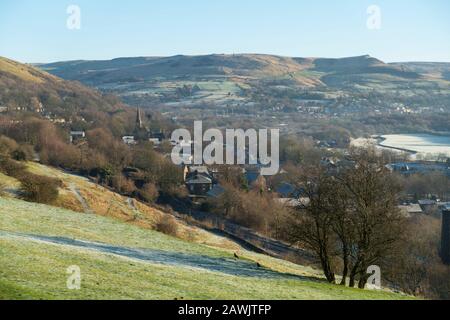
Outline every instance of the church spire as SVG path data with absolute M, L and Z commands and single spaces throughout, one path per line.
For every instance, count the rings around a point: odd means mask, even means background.
M 137 108 L 136 125 L 136 130 L 139 130 L 143 128 L 143 124 L 141 114 L 140 108 Z

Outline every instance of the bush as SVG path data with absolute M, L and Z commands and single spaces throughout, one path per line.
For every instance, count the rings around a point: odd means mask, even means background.
M 0 136 L 0 155 L 11 155 L 9 154 L 18 148 L 18 145 L 15 140 L 9 138 L 5 136 Z
M 11 156 L 14 160 L 19 161 L 29 161 L 33 159 L 34 157 L 34 148 L 30 145 L 21 145 L 15 150 L 11 153 Z
M 160 220 L 157 224 L 156 226 L 156 230 L 167 235 L 176 237 L 178 233 L 178 226 L 176 221 L 174 217 L 171 216 L 166 214 Z
M 59 193 L 58 189 L 61 185 L 61 181 L 52 178 L 30 174 L 24 174 L 20 177 L 21 185 L 22 198 L 26 201 L 47 204 L 51 204 L 55 202 L 57 198 Z
M 82 157 L 81 151 L 75 146 L 66 144 L 56 138 L 55 140 L 40 148 L 40 154 L 41 162 L 47 165 L 58 166 L 69 169 L 74 169 L 79 168 Z
M 24 174 L 25 170 L 25 166 L 22 164 L 12 160 L 10 158 L 0 157 L 0 171 L 9 176 L 17 178 Z
M 0 197 L 3 196 L 7 195 L 6 194 L 6 191 L 7 185 L 4 183 L 0 181 Z
M 18 149 L 14 151 L 13 151 L 11 155 L 12 158 L 17 161 L 25 161 L 27 160 L 27 156 L 25 152 L 23 150 Z
M 136 186 L 132 180 L 128 179 L 121 174 L 117 175 L 112 178 L 112 187 L 117 191 L 122 194 L 130 195 L 136 190 Z
M 154 203 L 157 199 L 159 196 L 159 192 L 156 186 L 152 183 L 148 183 L 144 185 L 142 189 L 139 190 L 139 196 L 145 201 L 150 203 Z

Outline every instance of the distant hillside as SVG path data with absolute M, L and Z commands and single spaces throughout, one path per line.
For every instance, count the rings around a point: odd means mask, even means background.
M 395 66 L 418 73 L 424 74 L 428 76 L 433 77 L 445 79 L 450 81 L 450 63 L 430 62 L 408 62 L 404 63 L 394 63 L 390 65 Z
M 450 82 L 443 82 L 447 75 L 440 77 L 434 76 L 422 68 L 411 68 L 396 64 L 388 64 L 369 56 L 362 56 L 336 59 L 283 57 L 271 55 L 252 54 L 216 55 L 200 56 L 147 57 L 127 58 L 120 58 L 108 61 L 72 61 L 38 65 L 42 69 L 67 80 L 77 80 L 106 92 L 111 92 L 119 95 L 127 102 L 148 105 L 156 103 L 183 104 L 209 103 L 217 105 L 239 105 L 255 101 L 255 97 L 265 96 L 279 98 L 289 97 L 295 99 L 301 99 L 298 94 L 304 91 L 318 93 L 323 96 L 338 97 L 344 94 L 351 95 L 357 92 L 369 92 L 373 90 L 388 91 L 394 94 L 399 90 L 420 90 L 424 88 L 448 89 Z M 404 93 L 409 97 L 415 92 Z M 267 97 L 259 99 L 265 101 Z
M 180 78 L 225 77 L 229 76 L 257 78 L 285 75 L 303 70 L 305 66 L 290 58 L 265 55 L 219 55 L 197 56 L 183 56 L 178 56 L 157 58 L 153 57 L 145 58 L 121 58 L 108 61 L 86 61 L 64 62 L 42 65 L 40 67 L 54 74 L 67 79 L 79 80 L 92 85 L 112 82 L 153 80 L 160 77 L 167 78 Z
M 40 65 L 41 68 L 57 76 L 72 80 L 78 80 L 90 85 L 98 86 L 103 84 L 120 82 L 157 80 L 162 78 L 169 79 L 181 79 L 185 78 L 198 79 L 209 77 L 239 77 L 243 80 L 261 80 L 267 78 L 277 78 L 289 76 L 298 81 L 298 85 L 311 86 L 322 85 L 319 75 L 308 74 L 308 72 L 317 72 L 327 74 L 343 73 L 356 74 L 371 74 L 375 73 L 393 75 L 406 79 L 421 77 L 417 73 L 403 70 L 397 66 L 389 65 L 369 56 L 354 57 L 339 59 L 294 58 L 268 55 L 243 54 L 235 55 L 177 56 L 169 57 L 157 57 L 121 58 L 108 61 L 82 61 L 62 62 Z
M 344 86 L 351 86 L 361 84 L 374 82 L 381 77 L 385 77 L 386 82 L 392 82 L 396 81 L 400 82 L 412 80 L 416 80 L 422 78 L 420 74 L 415 72 L 403 69 L 399 67 L 387 64 L 379 60 L 369 56 L 360 56 L 362 57 L 357 57 L 337 59 L 316 59 L 314 62 L 314 70 L 326 74 L 320 79 L 323 81 L 329 86 L 338 88 Z
M 77 117 L 85 113 L 103 112 L 104 113 L 114 111 L 121 107 L 120 101 L 116 98 L 103 96 L 100 92 L 86 87 L 80 83 L 76 82 L 66 81 L 32 66 L 13 61 L 6 58 L 0 57 L 0 106 L 5 107 L 11 112 L 20 111 L 22 112 L 27 111 L 40 113 L 48 117 L 62 117 L 68 119 Z

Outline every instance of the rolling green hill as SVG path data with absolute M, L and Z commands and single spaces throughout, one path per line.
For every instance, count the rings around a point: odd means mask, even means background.
M 389 65 L 369 56 L 354 57 L 341 59 L 301 58 L 295 58 L 267 55 L 239 54 L 237 55 L 180 56 L 156 58 L 158 57 L 122 58 L 106 61 L 85 61 L 63 62 L 41 65 L 40 68 L 65 79 L 78 80 L 90 85 L 98 86 L 109 83 L 132 82 L 146 81 L 162 79 L 199 79 L 211 77 L 216 78 L 231 78 L 236 77 L 235 81 L 263 80 L 273 78 L 281 78 L 289 76 L 301 86 L 322 86 L 321 76 L 313 76 L 314 72 L 325 75 L 340 73 L 351 74 L 384 74 L 397 76 L 401 79 L 420 78 L 420 74 L 410 71 L 404 71 L 400 67 Z M 309 70 L 310 74 L 305 73 L 301 72 Z
M 62 209 L 29 203 L 14 199 L 0 198 L 0 299 L 204 299 L 405 299 L 409 297 L 384 291 L 364 291 L 329 285 L 320 278 L 314 270 L 264 256 L 242 251 L 240 259 L 233 259 L 233 251 L 199 244 L 194 244 L 108 218 L 74 212 Z M 75 265 L 81 269 L 81 290 L 69 290 L 66 285 L 68 277 L 67 268 Z M 260 263 L 264 267 L 257 267 L 256 262 Z
M 119 95 L 127 102 L 148 105 L 152 103 L 185 104 L 196 104 L 209 103 L 219 105 L 238 105 L 258 101 L 258 95 L 264 102 L 271 98 L 303 99 L 305 91 L 316 96 L 334 98 L 372 92 L 374 90 L 391 93 L 395 96 L 399 90 L 406 96 L 422 95 L 425 89 L 429 94 L 440 93 L 450 93 L 450 82 L 446 80 L 448 75 L 445 70 L 438 76 L 414 65 L 410 67 L 400 64 L 388 64 L 370 56 L 362 56 L 336 59 L 283 57 L 271 55 L 245 54 L 216 55 L 201 56 L 146 57 L 130 58 L 121 58 L 108 61 L 71 61 L 39 65 L 40 68 L 65 79 L 77 80 L 106 92 L 112 92 Z
M 160 78 L 173 79 L 191 78 L 224 77 L 258 78 L 280 76 L 290 73 L 294 73 L 306 69 L 304 65 L 291 58 L 265 55 L 219 55 L 197 56 L 180 56 L 171 57 L 125 58 L 116 59 L 109 61 L 89 61 L 63 62 L 51 64 L 40 65 L 41 68 L 61 77 L 81 81 L 91 85 L 128 81 L 146 81 Z
M 330 285 L 325 282 L 321 271 L 245 250 L 238 243 L 191 225 L 185 221 L 177 219 L 177 233 L 175 238 L 155 231 L 155 223 L 168 213 L 116 194 L 83 178 L 65 173 L 56 169 L 29 162 L 27 170 L 35 174 L 57 178 L 62 182 L 56 203 L 57 207 L 26 202 L 17 198 L 20 183 L 12 178 L 0 174 L 0 181 L 3 191 L 0 202 L 0 299 L 211 299 L 410 299 L 410 297 L 386 291 L 365 291 Z M 66 271 L 69 266 L 78 266 L 81 270 L 81 290 L 69 290 L 66 285 L 68 275 Z M 236 252 L 240 259 L 233 257 Z

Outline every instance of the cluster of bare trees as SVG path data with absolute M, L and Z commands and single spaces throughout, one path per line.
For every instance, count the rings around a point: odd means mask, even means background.
M 277 238 L 281 233 L 281 228 L 283 223 L 283 219 L 287 214 L 287 210 L 276 198 L 274 194 L 270 192 L 266 184 L 266 180 L 261 178 L 249 185 L 243 173 L 242 169 L 238 166 L 217 166 L 215 169 L 219 172 L 220 180 L 220 185 L 224 190 L 218 197 L 209 199 L 204 205 L 204 210 L 223 216 L 223 217 L 241 225 L 252 229 L 268 236 Z
M 268 236 L 277 238 L 281 233 L 280 231 L 282 218 L 286 215 L 285 209 L 272 195 L 256 185 L 249 190 L 244 190 L 237 186 L 230 183 L 222 182 L 222 186 L 224 191 L 220 197 L 212 199 L 208 201 L 208 210 L 233 221 L 241 225 L 252 229 Z
M 342 278 L 341 285 L 348 285 L 353 288 L 357 283 L 359 288 L 364 288 L 367 283 L 368 277 L 367 270 L 370 266 L 379 264 L 383 259 L 394 253 L 397 245 L 401 239 L 403 226 L 405 221 L 397 206 L 398 196 L 400 188 L 390 173 L 386 170 L 383 161 L 372 151 L 353 151 L 351 157 L 352 161 L 348 168 L 342 168 L 338 171 L 331 171 L 322 167 L 305 169 L 300 183 L 309 201 L 297 209 L 288 221 L 286 236 L 291 242 L 299 244 L 313 251 L 319 260 L 327 280 L 332 283 L 337 283 L 337 272 L 341 269 Z
M 404 196 L 413 196 L 415 200 L 426 199 L 435 196 L 444 201 L 450 200 L 450 177 L 444 173 L 438 172 L 432 172 L 424 174 L 418 174 L 407 176 L 399 176 L 398 178 L 404 187 Z
M 136 196 L 143 200 L 151 202 L 155 201 L 160 192 L 169 195 L 184 195 L 184 188 L 181 169 L 175 165 L 163 155 L 155 151 L 151 143 L 144 143 L 131 147 L 126 145 L 107 128 L 101 127 L 86 131 L 86 140 L 76 145 L 69 143 L 69 138 L 64 130 L 48 121 L 32 117 L 25 117 L 22 121 L 0 122 L 0 157 L 22 161 L 31 160 L 38 154 L 41 163 L 71 170 L 97 179 L 101 183 L 113 188 L 120 193 Z M 130 167 L 136 168 L 140 173 L 132 179 L 124 175 L 124 169 Z

